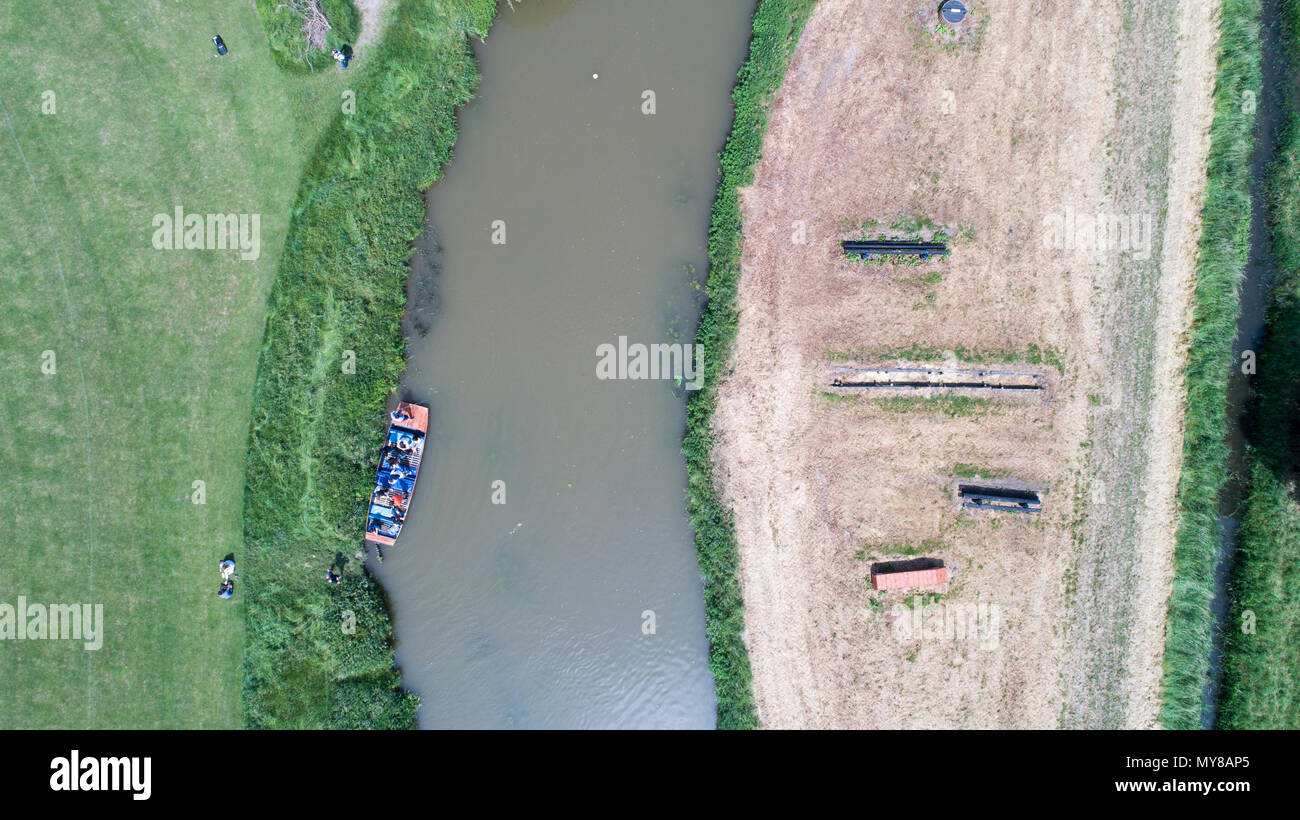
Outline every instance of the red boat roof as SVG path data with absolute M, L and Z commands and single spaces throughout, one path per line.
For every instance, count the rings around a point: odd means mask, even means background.
M 949 572 L 947 566 L 938 568 L 890 573 L 880 573 L 872 575 L 872 586 L 874 590 L 887 590 L 931 586 L 949 582 Z
M 426 433 L 428 428 L 428 408 L 421 405 L 405 402 L 399 402 L 394 412 L 401 411 L 411 417 L 408 421 L 393 421 L 394 426 Z

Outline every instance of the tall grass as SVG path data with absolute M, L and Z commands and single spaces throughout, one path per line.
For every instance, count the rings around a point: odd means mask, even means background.
M 1224 644 L 1222 703 L 1218 715 L 1218 728 L 1300 729 L 1300 506 L 1295 499 L 1296 466 L 1300 440 L 1296 409 L 1300 404 L 1300 112 L 1289 110 L 1269 175 L 1267 194 L 1271 241 L 1275 264 L 1267 315 L 1265 340 L 1258 352 L 1257 390 L 1247 416 L 1249 483 L 1243 499 L 1236 560 L 1230 585 L 1231 609 Z M 1300 64 L 1300 0 L 1282 0 L 1284 50 L 1292 66 Z M 1253 619 L 1253 631 L 1243 631 Z
M 334 63 L 329 51 L 311 48 L 303 32 L 304 15 L 285 0 L 256 0 L 256 8 L 266 34 L 271 53 L 281 67 L 293 71 L 316 70 Z M 331 27 L 326 36 L 326 47 L 332 49 L 355 43 L 361 27 L 361 15 L 353 0 L 318 0 L 321 10 Z
M 1233 729 L 1300 729 L 1300 682 L 1296 681 L 1300 665 L 1300 507 L 1294 496 L 1294 478 L 1283 480 L 1259 458 L 1252 465 L 1250 490 L 1243 503 L 1237 555 L 1231 583 L 1232 598 L 1231 619 L 1225 638 L 1222 699 L 1216 728 Z M 1243 624 L 1255 631 L 1243 632 Z
M 1254 106 L 1248 103 L 1260 94 L 1259 0 L 1224 0 L 1221 12 L 1214 108 L 1201 239 L 1199 243 L 1188 368 L 1186 372 L 1187 400 L 1184 429 L 1183 467 L 1178 488 L 1179 518 L 1175 554 L 1175 575 L 1168 605 L 1161 722 L 1167 728 L 1200 728 L 1213 625 L 1210 605 L 1214 589 L 1213 573 L 1221 542 L 1217 507 L 1227 464 L 1227 379 L 1234 364 L 1232 352 L 1240 301 L 1238 288 L 1249 253 L 1251 162 L 1255 123 Z
M 244 679 L 245 719 L 250 727 L 399 728 L 412 726 L 419 700 L 402 689 L 391 644 L 391 626 L 381 592 L 364 572 L 348 566 L 343 585 L 327 586 L 323 573 L 332 562 L 347 563 L 361 542 L 364 510 L 373 477 L 372 463 L 382 436 L 385 404 L 404 367 L 404 340 L 400 329 L 410 244 L 423 225 L 422 190 L 432 184 L 450 158 L 456 135 L 455 109 L 470 99 L 478 77 L 468 37 L 484 36 L 495 14 L 495 0 L 400 0 L 382 41 L 357 79 L 355 113 L 339 116 L 325 133 L 298 190 L 283 255 L 272 289 L 253 396 L 244 503 L 245 555 L 241 563 L 247 609 Z M 344 372 L 349 351 L 355 354 L 355 372 Z
M 696 537 L 697 554 L 704 579 L 711 668 L 717 693 L 717 727 L 724 729 L 757 728 L 758 720 L 753 698 L 751 669 L 744 641 L 744 618 L 733 520 L 719 500 L 713 483 L 711 419 L 716 402 L 717 380 L 728 359 L 738 324 L 736 302 L 740 268 L 742 227 L 738 189 L 753 182 L 753 167 L 759 158 L 772 100 L 781 84 L 790 59 L 815 0 L 760 0 L 753 18 L 753 31 L 748 60 L 740 70 L 732 96 L 735 109 L 734 124 L 721 156 L 722 176 L 712 214 L 709 238 L 708 298 L 695 342 L 703 349 L 703 388 L 692 394 L 687 406 L 687 426 L 683 444 L 688 470 L 688 506 Z

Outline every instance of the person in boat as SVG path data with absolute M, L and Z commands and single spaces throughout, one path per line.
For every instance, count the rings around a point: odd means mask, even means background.
M 398 405 L 390 415 L 391 421 L 399 424 L 410 420 L 414 417 L 406 411 L 407 404 L 399 403 Z
M 217 594 L 219 598 L 226 599 L 231 598 L 233 594 L 234 584 L 232 580 L 223 580 L 220 586 Z
M 402 493 L 396 489 L 386 489 L 379 501 L 384 505 L 394 510 L 400 511 L 403 507 L 404 497 Z

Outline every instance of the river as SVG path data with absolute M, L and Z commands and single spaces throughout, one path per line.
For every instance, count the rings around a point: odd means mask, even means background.
M 527 0 L 502 9 L 486 43 L 476 46 L 482 77 L 476 99 L 462 111 L 455 160 L 427 194 L 426 232 L 418 239 L 408 287 L 408 364 L 401 395 L 431 406 L 432 434 L 403 536 L 373 568 L 389 594 L 405 683 L 423 698 L 419 724 L 426 728 L 710 728 L 716 703 L 708 663 L 701 581 L 685 507 L 686 474 L 679 446 L 684 424 L 684 394 L 672 380 L 597 378 L 600 345 L 691 342 L 701 306 L 709 214 L 717 181 L 718 155 L 731 121 L 730 90 L 748 44 L 753 0 Z

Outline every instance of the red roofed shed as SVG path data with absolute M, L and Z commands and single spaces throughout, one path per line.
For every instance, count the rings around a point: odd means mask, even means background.
M 878 573 L 872 575 L 872 586 L 874 590 L 887 590 L 931 586 L 948 582 L 949 578 L 949 572 L 946 566 L 937 568 L 889 573 Z

